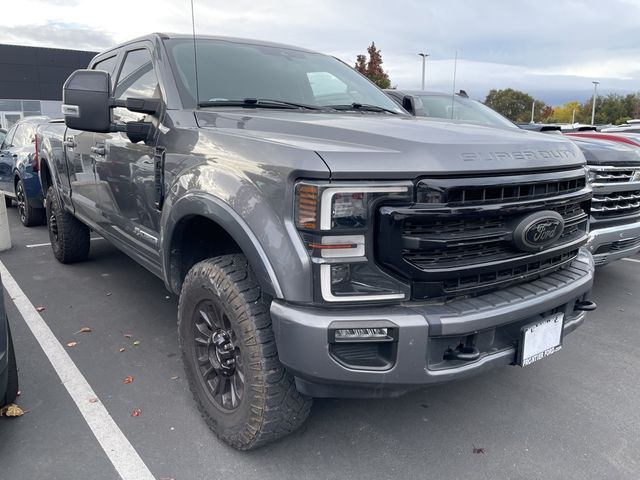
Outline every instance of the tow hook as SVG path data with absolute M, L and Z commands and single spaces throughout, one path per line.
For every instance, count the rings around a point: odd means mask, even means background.
M 449 360 L 472 361 L 477 360 L 480 356 L 480 351 L 474 346 L 468 346 L 458 345 L 454 351 L 450 348 L 445 351 L 443 358 L 445 360 Z
M 574 310 L 579 311 L 586 311 L 584 312 L 592 311 L 596 310 L 597 306 L 598 305 L 594 302 L 589 300 L 584 300 L 580 301 L 577 301 L 574 307 Z

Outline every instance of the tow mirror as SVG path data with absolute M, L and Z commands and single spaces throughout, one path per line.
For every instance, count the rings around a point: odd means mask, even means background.
M 420 97 L 411 95 L 405 95 L 402 100 L 402 107 L 410 113 L 415 116 L 425 116 L 423 103 Z
M 63 100 L 62 111 L 66 126 L 73 129 L 103 133 L 111 132 L 111 115 L 110 106 L 111 82 L 109 73 L 98 70 L 75 70 L 64 83 L 63 90 Z

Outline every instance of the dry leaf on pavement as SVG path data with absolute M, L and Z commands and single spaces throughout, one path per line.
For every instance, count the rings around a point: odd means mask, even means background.
M 45 310 L 45 307 L 43 306 L 37 306 L 36 309 L 37 312 L 41 312 Z
M 130 375 L 128 376 L 127 376 L 123 379 L 123 383 L 125 384 L 129 384 L 133 382 L 134 381 L 134 377 Z
M 75 334 L 80 333 L 91 333 L 92 331 L 93 330 L 89 327 L 82 327 L 79 331 L 75 332 Z
M 14 404 L 10 404 L 0 409 L 0 416 L 13 417 L 17 417 L 22 416 L 25 412 L 18 406 Z
M 72 341 L 68 343 L 67 342 L 67 346 L 71 348 L 77 346 L 78 342 L 74 341 Z
M 138 340 L 137 340 L 133 342 L 134 347 L 135 346 L 139 346 L 141 342 Z
M 134 408 L 131 414 L 132 417 L 136 417 L 140 416 L 141 412 L 141 409 L 139 408 Z
M 121 347 L 120 349 L 119 347 L 119 352 L 121 352 L 121 353 L 125 351 L 126 350 L 125 347 Z

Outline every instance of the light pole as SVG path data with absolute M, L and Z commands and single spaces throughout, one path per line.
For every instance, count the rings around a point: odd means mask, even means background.
M 591 125 L 594 125 L 595 117 L 595 113 L 597 93 L 597 87 L 600 82 L 596 81 L 591 81 L 594 85 L 594 92 L 593 97 L 592 110 Z
M 534 122 L 535 108 L 535 99 L 532 103 L 531 119 L 530 123 L 532 124 L 536 123 Z
M 425 70 L 426 58 L 431 55 L 427 53 L 419 53 L 418 55 L 422 57 L 422 75 L 421 90 L 425 90 Z

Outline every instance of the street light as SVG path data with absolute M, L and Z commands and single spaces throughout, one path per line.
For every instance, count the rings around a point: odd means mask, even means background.
M 592 110 L 591 125 L 594 125 L 595 118 L 596 98 L 597 87 L 600 82 L 596 81 L 591 81 L 594 85 L 594 90 L 592 106 Z
M 419 53 L 418 55 L 422 57 L 422 75 L 421 90 L 425 90 L 425 68 L 426 58 L 431 55 L 427 53 Z

